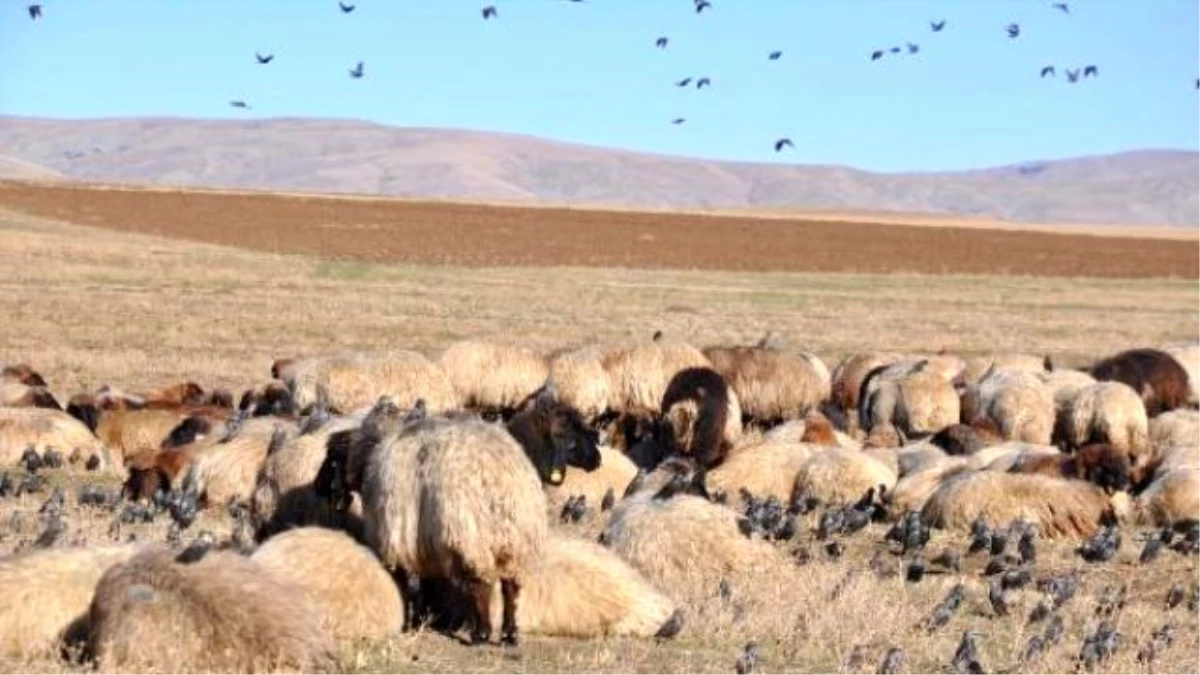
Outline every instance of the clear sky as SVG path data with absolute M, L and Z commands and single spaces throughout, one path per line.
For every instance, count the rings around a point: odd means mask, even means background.
M 690 0 L 355 0 L 356 11 L 343 15 L 335 0 L 42 0 L 44 16 L 30 21 L 24 0 L 0 0 L 0 114 L 75 118 L 120 116 L 357 118 L 389 124 L 507 131 L 605 146 L 737 160 L 845 164 L 881 171 L 955 169 L 1151 147 L 1195 149 L 1200 145 L 1200 4 L 1195 0 L 1069 0 L 1069 15 L 1040 0 L 710 0 L 712 7 L 697 15 Z M 921 52 L 868 60 L 872 49 L 917 42 Z M 1100 76 L 1068 86 L 1063 69 L 1097 64 Z M 687 76 L 710 76 L 712 88 L 676 88 L 673 82 Z M 796 149 L 773 153 L 773 141 L 790 136 Z M 277 55 L 269 66 L 256 65 L 255 50 Z M 362 59 L 365 77 L 352 80 L 346 71 Z M 491 2 L 499 16 L 484 22 L 479 9 Z M 1038 78 L 1045 64 L 1058 66 L 1058 78 Z M 1009 40 L 1003 27 L 1019 22 L 1022 35 Z M 245 99 L 253 110 L 229 108 L 229 99 Z M 948 21 L 941 33 L 930 31 L 932 19 Z M 671 39 L 665 51 L 653 45 L 660 34 Z M 778 62 L 766 57 L 775 48 L 784 51 Z

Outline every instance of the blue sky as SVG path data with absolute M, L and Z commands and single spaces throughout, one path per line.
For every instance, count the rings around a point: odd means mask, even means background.
M 1151 147 L 1200 148 L 1200 8 L 1196 0 L 1069 0 L 1069 15 L 1040 0 L 710 0 L 712 8 L 697 16 L 689 0 L 356 0 L 357 10 L 343 15 L 334 0 L 42 0 L 44 18 L 30 22 L 24 0 L 0 0 L 0 114 L 76 118 L 121 116 L 358 118 L 390 124 L 506 131 L 598 145 L 734 160 L 846 164 L 879 171 L 956 169 Z M 869 62 L 872 49 L 916 41 L 922 51 Z M 1068 86 L 1061 70 L 1094 63 L 1100 77 Z M 676 88 L 676 79 L 709 75 L 711 89 Z M 796 150 L 776 154 L 770 146 L 781 135 L 793 139 Z M 1042 80 L 1037 73 L 1045 63 L 1058 65 L 1059 78 Z M 1003 28 L 1012 21 L 1022 25 L 1021 37 L 1010 41 Z M 255 50 L 277 54 L 267 67 L 255 64 Z M 365 60 L 365 78 L 353 80 L 346 69 Z M 479 8 L 495 3 L 499 17 L 484 22 Z M 244 112 L 228 107 L 229 99 L 245 99 L 254 109 Z M 930 19 L 946 19 L 945 31 L 931 33 Z M 665 51 L 653 46 L 659 34 L 671 38 Z M 766 59 L 774 48 L 785 52 L 778 62 Z

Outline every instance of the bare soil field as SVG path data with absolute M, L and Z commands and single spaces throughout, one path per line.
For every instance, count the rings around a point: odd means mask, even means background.
M 577 222 L 487 208 L 345 207 L 313 200 L 126 195 L 3 188 L 0 201 L 0 362 L 28 361 L 60 396 L 106 383 L 137 390 L 189 379 L 238 391 L 266 380 L 273 358 L 333 351 L 409 348 L 434 356 L 457 338 L 472 337 L 520 343 L 541 351 L 566 345 L 649 336 L 656 328 L 698 345 L 753 341 L 773 329 L 787 346 L 812 350 L 832 365 L 845 353 L 865 349 L 956 352 L 1029 351 L 1072 365 L 1130 346 L 1199 339 L 1200 303 L 1194 244 L 1112 240 L 1126 255 L 1071 258 L 1080 237 L 1046 255 L 1066 257 L 1097 276 L 1122 263 L 1142 277 L 1170 274 L 1169 260 L 1182 260 L 1176 278 L 1111 279 L 1037 275 L 998 265 L 986 269 L 1019 276 L 915 273 L 885 275 L 878 260 L 851 267 L 830 248 L 795 271 L 749 273 L 773 248 L 757 234 L 760 226 L 799 246 L 784 259 L 805 260 L 808 225 L 759 221 L 650 218 L 606 225 L 606 217 L 583 216 L 585 240 L 595 243 L 614 231 L 655 233 L 660 243 L 644 242 L 661 261 L 632 244 L 592 249 L 566 235 Z M 984 555 L 967 558 L 960 573 L 932 569 L 920 584 L 876 573 L 868 563 L 877 551 L 894 572 L 903 564 L 882 541 L 886 527 L 876 524 L 845 540 L 846 552 L 832 559 L 814 537 L 811 517 L 794 542 L 778 545 L 785 561 L 796 548 L 808 548 L 813 560 L 772 574 L 730 578 L 725 598 L 718 579 L 678 594 L 687 616 L 684 631 L 674 640 L 524 638 L 519 649 L 471 648 L 427 629 L 375 643 L 341 645 L 346 672 L 730 672 L 747 641 L 758 643 L 757 672 L 874 672 L 889 646 L 905 649 L 903 672 L 953 672 L 951 661 L 964 629 L 979 631 L 980 661 L 989 672 L 1074 672 L 1083 641 L 1105 620 L 1096 610 L 1107 589 L 1127 584 L 1127 602 L 1108 619 L 1121 633 L 1120 649 L 1094 672 L 1196 672 L 1200 633 L 1195 610 L 1163 607 L 1167 591 L 1177 582 L 1194 595 L 1198 559 L 1168 550 L 1149 567 L 1136 564 L 1144 532 L 1129 527 L 1117 558 L 1107 564 L 1084 564 L 1070 542 L 1040 542 L 1035 579 L 1080 570 L 1081 590 L 1061 609 L 1066 634 L 1038 662 L 1018 663 L 1029 639 L 1047 628 L 1027 617 L 1045 595 L 1030 586 L 1016 592 L 1008 615 L 1000 616 L 989 605 Z M 95 544 L 125 538 L 164 540 L 169 519 L 113 528 L 116 511 L 75 503 L 80 484 L 97 482 L 115 490 L 115 481 L 50 471 L 50 485 L 37 494 L 0 499 L 0 554 L 29 546 L 41 529 L 38 510 L 54 484 L 67 488 L 65 543 Z M 940 239 L 890 225 L 879 229 L 922 249 L 931 273 L 959 263 L 940 248 L 973 234 L 948 229 Z M 965 601 L 947 625 L 931 633 L 919 625 L 959 581 L 965 585 Z M 0 663 L 0 672 L 65 672 L 85 669 L 50 656 Z M 228 514 L 216 508 L 183 533 L 184 544 L 206 529 L 224 538 L 232 527 Z M 1136 660 L 1153 632 L 1169 622 L 1176 637 L 1149 667 Z M 593 508 L 581 523 L 553 526 L 592 539 L 606 519 Z M 935 531 L 930 558 L 947 546 L 966 551 L 966 536 Z M 683 247 L 691 230 L 709 233 L 704 248 L 657 248 L 665 238 Z M 459 249 L 438 237 L 442 227 L 457 234 Z M 643 265 L 654 269 L 615 269 L 592 265 Z M 514 232 L 530 251 L 505 242 Z
M 382 263 L 445 264 L 463 266 L 572 266 L 699 270 L 1022 275 L 1028 276 L 1134 278 L 1200 276 L 1200 259 L 1195 241 L 1092 236 L 970 227 L 921 227 L 908 225 L 725 215 L 706 216 L 615 211 L 507 207 L 461 204 L 191 191 L 107 190 L 75 186 L 0 182 L 0 208 L 105 228 L 174 237 L 277 253 L 295 253 Z

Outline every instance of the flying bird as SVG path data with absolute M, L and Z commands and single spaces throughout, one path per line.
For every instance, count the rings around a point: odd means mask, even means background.
M 885 51 L 881 50 L 874 50 L 871 55 L 871 61 L 876 61 L 883 57 Z
M 1094 76 L 1098 76 L 1098 68 L 1094 65 L 1089 65 L 1084 67 L 1083 76 L 1085 77 Z
M 36 20 L 42 16 L 42 6 L 39 4 L 32 4 L 28 6 L 28 12 L 31 20 Z
M 1041 69 L 1040 73 L 1040 77 L 1044 78 L 1049 75 L 1050 76 L 1056 76 L 1056 71 L 1054 65 L 1047 65 Z
M 362 77 L 364 73 L 364 65 L 362 61 L 359 61 L 354 69 L 349 69 L 349 73 L 352 77 L 357 79 Z
M 675 83 L 679 87 L 686 87 L 691 83 L 692 79 L 691 77 L 687 77 Z
M 931 21 L 930 24 L 931 30 L 934 32 L 938 32 L 942 31 L 946 24 L 946 20 L 942 20 L 937 22 Z
M 495 6 L 490 5 L 482 8 L 481 12 L 482 16 L 485 20 L 491 17 L 497 17 L 497 11 Z
M 668 44 L 668 39 L 665 35 L 657 38 L 655 42 L 655 46 L 659 48 L 666 48 Z
M 268 64 L 273 60 L 274 56 L 273 54 L 269 54 L 264 56 L 256 52 L 256 59 L 259 64 Z
M 769 57 L 768 55 L 769 60 L 778 60 L 782 55 L 782 51 L 777 50 L 770 52 Z
M 676 118 L 672 120 L 672 124 L 674 125 L 678 125 L 683 124 L 686 120 L 685 118 L 679 117 L 681 118 Z
M 249 109 L 251 107 L 247 103 L 241 100 L 231 100 L 229 103 L 232 107 L 245 109 Z
M 779 152 L 786 146 L 794 149 L 794 145 L 792 141 L 788 138 L 780 138 L 775 142 L 774 146 L 775 152 Z
M 1013 23 L 1006 26 L 1006 31 L 1009 38 L 1015 38 L 1019 36 L 1020 32 L 1020 28 L 1018 24 Z
M 1052 4 L 1052 8 L 1059 9 L 1065 13 L 1069 13 L 1069 8 L 1067 3 L 1063 2 L 1064 3 L 1056 3 Z
M 695 3 L 695 10 L 697 14 L 701 13 L 705 8 L 711 8 L 711 4 L 705 0 L 700 0 Z
M 909 54 L 915 54 L 919 52 L 919 45 L 914 43 L 906 43 L 906 47 Z
M 1073 83 L 1077 82 L 1080 76 L 1080 72 L 1079 69 L 1071 70 L 1067 68 L 1066 73 L 1069 83 Z
M 703 77 L 696 81 L 696 88 L 699 89 L 703 88 L 705 86 L 711 86 L 711 80 L 707 77 Z
M 344 3 L 339 1 L 339 7 L 343 13 L 350 13 L 355 9 L 355 5 L 348 5 Z
M 897 54 L 901 52 L 901 47 L 897 46 L 892 46 L 889 51 L 893 54 Z

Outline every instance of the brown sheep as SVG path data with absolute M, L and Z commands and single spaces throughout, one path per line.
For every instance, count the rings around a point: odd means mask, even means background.
M 89 649 L 104 672 L 120 668 L 182 672 L 259 672 L 294 667 L 311 673 L 337 670 L 337 647 L 319 612 L 302 588 L 268 573 L 260 564 L 231 551 L 211 552 L 196 562 L 180 562 L 168 548 L 154 545 L 109 570 L 101 577 L 89 610 Z
M 10 364 L 0 369 L 0 380 L 22 384 L 33 387 L 48 387 L 47 383 L 42 376 L 29 365 L 24 363 Z
M 57 450 L 73 464 L 80 463 L 90 468 L 108 472 L 119 470 L 105 445 L 92 434 L 90 430 L 77 420 L 61 411 L 44 408 L 0 408 L 0 466 L 9 466 L 17 464 L 26 450 L 31 448 L 39 455 L 44 455 L 47 450 Z
M 702 351 L 738 397 L 744 417 L 762 426 L 772 426 L 780 422 L 801 417 L 829 397 L 823 364 L 818 368 L 812 360 L 803 356 L 769 348 L 745 346 L 711 346 Z
M 1147 415 L 1153 417 L 1161 413 L 1187 406 L 1191 393 L 1188 373 L 1176 359 L 1164 351 L 1146 348 L 1128 350 L 1096 362 L 1087 370 L 1097 381 L 1115 381 L 1125 383 L 1141 396 Z
M 98 583 L 107 569 L 131 558 L 138 549 L 135 545 L 76 547 L 35 550 L 0 557 L 0 595 L 4 600 L 0 605 L 0 658 L 13 660 L 38 656 L 48 656 L 61 641 L 83 640 L 84 636 L 79 634 Z
M 165 441 L 189 418 L 202 418 L 215 427 L 223 424 L 232 412 L 228 409 L 204 406 L 192 406 L 134 409 L 98 407 L 90 403 L 80 405 L 79 399 L 73 399 L 76 417 L 85 423 L 100 441 L 111 452 L 115 470 L 123 471 L 126 466 L 146 466 L 152 463 Z M 191 426 L 186 429 L 192 433 L 197 432 L 198 426 Z
M 731 417 L 740 417 L 736 410 L 735 397 L 720 374 L 711 368 L 689 368 L 680 371 L 670 380 L 661 403 L 661 413 L 665 422 L 664 445 L 668 453 L 694 456 L 704 467 L 711 468 L 723 462 L 732 443 L 725 432 Z
M 1127 456 L 1115 450 L 1109 444 L 1093 443 L 1081 447 L 1072 454 L 1023 453 L 1009 469 L 1009 473 L 1025 473 L 1082 480 L 1092 483 L 1110 492 L 1130 489 L 1134 483 L 1131 467 Z
M 302 588 L 324 617 L 335 637 L 340 640 L 383 639 L 397 634 L 403 629 L 405 612 L 403 600 L 393 579 L 384 569 L 373 552 L 342 532 L 320 527 L 301 527 L 273 536 L 255 550 L 250 559 L 278 578 Z

